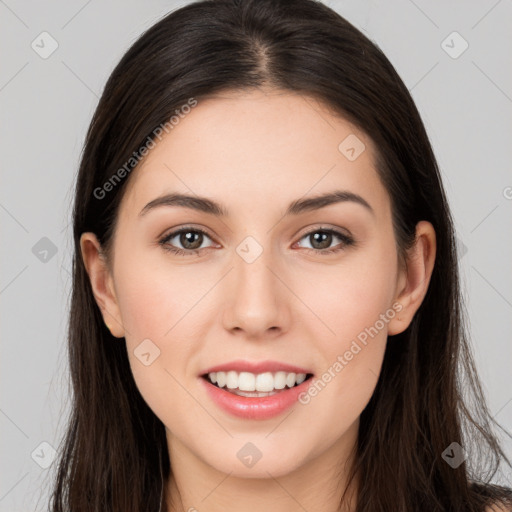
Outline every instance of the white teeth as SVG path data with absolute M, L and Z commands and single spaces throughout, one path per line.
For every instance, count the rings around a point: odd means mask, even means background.
M 234 389 L 238 388 L 238 375 L 237 373 L 233 371 L 229 371 L 226 375 L 226 385 L 228 389 Z
M 243 396 L 252 398 L 257 397 L 266 397 L 271 396 L 276 394 L 276 391 L 270 392 L 248 392 L 237 390 L 231 391 L 231 392 L 239 396 Z
M 260 392 L 269 392 L 274 390 L 274 378 L 271 372 L 265 372 L 267 373 L 258 374 L 256 378 L 256 390 Z M 244 391 L 244 389 L 241 390 Z
M 274 376 L 274 385 L 275 389 L 284 389 L 286 385 L 286 373 L 282 371 L 278 371 Z
M 295 385 L 295 381 L 296 375 L 295 373 L 289 373 L 286 377 L 286 384 L 288 387 L 292 387 Z
M 296 378 L 296 382 L 297 384 L 301 384 L 306 378 L 306 374 L 297 374 Z
M 259 374 L 255 374 L 248 372 L 243 372 L 229 371 L 227 372 L 212 372 L 208 374 L 209 380 L 221 388 L 226 387 L 230 390 L 238 390 L 241 392 L 256 392 L 267 393 L 276 390 L 280 390 L 286 387 L 290 388 L 303 382 L 306 378 L 306 373 L 288 373 L 283 371 L 279 371 L 275 373 L 267 372 Z
M 224 387 L 226 383 L 226 373 L 224 372 L 217 372 L 216 377 L 217 385 L 220 387 Z
M 256 377 L 254 374 L 247 372 L 241 372 L 238 377 L 238 386 L 239 390 L 244 391 L 256 391 Z

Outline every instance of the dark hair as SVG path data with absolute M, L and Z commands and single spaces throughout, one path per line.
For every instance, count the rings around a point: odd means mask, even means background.
M 480 511 L 497 500 L 512 504 L 512 491 L 491 483 L 505 456 L 492 429 L 497 425 L 486 407 L 465 332 L 453 223 L 435 158 L 423 124 L 407 88 L 381 50 L 350 23 L 323 4 L 313 0 L 208 0 L 192 3 L 169 14 L 144 33 L 124 55 L 107 82 L 87 134 L 75 189 L 73 279 L 68 342 L 70 370 L 74 394 L 71 415 L 57 472 L 51 506 L 53 512 L 136 512 L 159 509 L 163 482 L 171 473 L 164 426 L 141 397 L 130 370 L 125 344 L 116 341 L 105 326 L 81 257 L 80 237 L 83 232 L 94 231 L 108 256 L 118 210 L 131 171 L 138 163 L 132 157 L 179 108 L 193 98 L 198 101 L 224 91 L 268 87 L 299 93 L 319 100 L 367 134 L 375 144 L 377 170 L 391 198 L 394 232 L 399 253 L 403 258 L 415 239 L 415 225 L 421 220 L 430 221 L 436 230 L 437 256 L 428 291 L 410 326 L 403 333 L 389 337 L 381 373 L 374 394 L 361 416 L 356 458 L 351 475 L 362 474 L 357 501 L 357 512 L 394 511 Z M 445 462 L 441 453 L 455 441 L 474 456 L 455 469 Z M 117 179 L 103 198 L 98 192 L 117 175 Z

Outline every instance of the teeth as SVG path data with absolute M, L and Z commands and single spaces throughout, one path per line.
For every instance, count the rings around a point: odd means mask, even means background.
M 216 378 L 217 384 L 221 388 L 225 386 L 226 382 L 226 373 L 224 372 L 217 372 Z
M 278 371 L 274 376 L 274 385 L 275 389 L 284 389 L 286 385 L 286 373 L 282 371 Z
M 235 371 L 230 371 L 226 373 L 226 385 L 228 389 L 236 389 L 238 386 L 238 375 Z
M 256 377 L 256 390 L 259 392 L 269 392 L 274 390 L 274 377 L 272 373 L 268 372 L 266 373 L 258 374 Z M 242 388 L 241 391 L 247 391 Z
M 265 393 L 283 389 L 286 387 L 290 388 L 303 382 L 306 378 L 306 374 L 302 373 L 297 374 L 280 371 L 275 373 L 267 372 L 259 374 L 255 374 L 248 372 L 243 372 L 230 371 L 226 372 L 212 372 L 208 374 L 209 380 L 221 388 L 226 387 L 230 390 L 238 390 L 241 392 L 260 392 Z
M 256 391 L 256 385 L 257 379 L 255 375 L 251 373 L 247 372 L 241 372 L 238 376 L 237 386 L 239 390 L 248 391 Z M 237 372 L 232 372 L 235 373 Z

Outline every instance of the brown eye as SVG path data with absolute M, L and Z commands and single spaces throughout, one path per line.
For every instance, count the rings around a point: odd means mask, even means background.
M 309 239 L 313 248 L 322 250 L 329 248 L 332 242 L 333 237 L 332 233 L 325 231 L 318 231 L 309 235 Z
M 184 231 L 179 234 L 179 241 L 185 249 L 189 249 L 194 250 L 200 248 L 201 244 L 202 244 L 203 234 L 199 232 L 189 231 Z
M 208 246 L 201 247 L 205 240 L 206 239 L 211 239 L 206 232 L 197 228 L 182 228 L 167 235 L 158 242 L 165 250 L 182 255 L 189 255 L 196 254 L 204 248 L 212 247 L 213 243 Z
M 301 238 L 301 240 L 307 239 L 311 247 L 305 247 L 306 250 L 312 251 L 318 254 L 322 254 L 335 253 L 342 250 L 347 247 L 356 244 L 353 238 L 345 234 L 332 229 L 317 229 L 308 233 Z M 338 239 L 342 242 L 331 248 L 331 244 Z

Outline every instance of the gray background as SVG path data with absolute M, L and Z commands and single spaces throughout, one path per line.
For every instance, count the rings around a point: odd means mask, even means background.
M 72 186 L 86 130 L 106 79 L 121 56 L 138 35 L 167 12 L 188 2 L 98 0 L 80 1 L 42 1 L 0 0 L 0 30 L 2 57 L 0 72 L 0 101 L 2 106 L 0 220 L 2 230 L 0 292 L 2 312 L 2 334 L 0 418 L 0 511 L 45 510 L 51 470 L 52 446 L 57 449 L 66 419 L 68 388 L 65 342 L 70 275 L 71 228 L 69 224 Z M 512 1 L 351 0 L 326 2 L 364 32 L 383 49 L 410 90 L 421 112 L 440 165 L 463 254 L 460 263 L 471 336 L 479 369 L 492 413 L 508 430 L 512 430 L 512 390 L 510 333 L 512 326 L 512 243 L 511 234 L 512 191 L 511 154 L 512 114 L 512 83 L 510 53 L 512 46 Z M 33 40 L 39 52 L 51 50 L 51 39 L 39 35 L 46 30 L 59 46 L 46 60 L 31 47 Z M 456 30 L 470 46 L 456 58 L 452 58 L 463 49 L 464 41 L 451 34 Z M 507 453 L 512 456 L 512 443 L 506 442 Z

